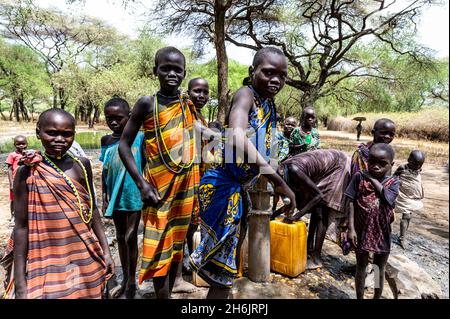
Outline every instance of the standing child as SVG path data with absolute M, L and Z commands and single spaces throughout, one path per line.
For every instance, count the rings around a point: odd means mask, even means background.
M 423 207 L 422 200 L 424 197 L 423 187 L 420 172 L 425 159 L 425 154 L 419 150 L 415 150 L 410 153 L 407 163 L 399 166 L 394 174 L 400 178 L 400 185 L 399 194 L 397 198 L 395 212 L 403 215 L 400 222 L 400 246 L 405 250 L 406 244 L 406 232 L 409 226 L 412 214 L 420 213 Z
M 209 100 L 209 85 L 207 81 L 201 77 L 192 79 L 188 83 L 188 94 L 189 98 L 193 103 L 197 113 L 197 117 L 200 123 L 200 131 L 204 131 L 208 124 L 201 114 L 202 108 L 206 105 Z M 189 255 L 193 250 L 193 240 L 194 234 L 197 230 L 200 223 L 198 212 L 199 208 L 197 203 L 192 213 L 192 217 L 187 234 L 186 239 L 188 250 L 187 255 L 185 252 L 184 256 Z M 172 292 L 178 293 L 181 292 L 192 292 L 196 290 L 195 286 L 183 280 L 182 273 L 183 263 L 179 263 L 179 268 Z M 205 171 L 205 167 L 206 163 L 202 159 L 200 166 L 200 175 L 203 175 Z M 205 143 L 201 143 L 202 147 Z M 188 258 L 184 258 L 185 261 Z
M 379 299 L 382 294 L 384 282 L 385 267 L 389 256 L 391 244 L 391 224 L 394 219 L 393 211 L 398 193 L 399 185 L 398 176 L 389 177 L 388 174 L 392 168 L 394 157 L 394 150 L 386 143 L 377 143 L 372 146 L 369 152 L 368 165 L 368 171 L 357 172 L 352 178 L 345 194 L 350 199 L 348 204 L 349 220 L 349 226 L 348 235 L 356 249 L 356 267 L 355 284 L 357 299 L 363 299 L 364 293 L 366 270 L 369 260 L 369 252 L 374 254 L 373 262 L 378 268 L 378 272 L 375 271 L 375 286 L 374 299 Z
M 203 107 L 208 103 L 209 99 L 209 84 L 207 80 L 203 78 L 198 77 L 190 80 L 188 84 L 188 92 L 189 98 L 193 103 L 197 112 L 198 116 L 201 117 L 202 121 L 207 122 L 202 118 L 200 113 Z
M 281 162 L 286 159 L 290 155 L 289 150 L 290 144 L 292 144 L 291 139 L 292 132 L 295 130 L 298 124 L 297 120 L 294 117 L 290 116 L 285 119 L 282 131 L 277 131 L 276 137 L 278 142 L 278 161 Z
M 358 150 L 355 151 L 352 157 L 351 168 L 351 174 L 352 176 L 359 171 L 367 171 L 368 167 L 367 167 L 369 152 L 372 146 L 377 143 L 383 143 L 390 144 L 394 138 L 396 129 L 395 124 L 392 120 L 384 118 L 376 120 L 373 128 L 371 132 L 373 136 L 373 141 L 366 144 L 362 143 L 359 145 Z
M 290 154 L 291 156 L 305 152 L 320 149 L 320 137 L 317 129 L 314 127 L 316 123 L 316 118 L 315 109 L 312 107 L 305 107 L 301 115 L 300 123 L 300 127 L 295 128 L 291 135 L 291 139 L 292 143 L 290 146 Z
M 13 224 L 14 214 L 14 207 L 13 203 L 14 199 L 13 190 L 13 183 L 17 170 L 19 166 L 19 163 L 23 156 L 24 151 L 28 145 L 26 137 L 21 135 L 17 135 L 19 136 L 14 137 L 14 145 L 16 149 L 15 151 L 9 154 L 6 160 L 6 164 L 8 165 L 8 178 L 10 189 L 10 210 L 11 216 L 10 220 Z
M 284 85 L 287 74 L 287 61 L 283 53 L 276 48 L 269 47 L 258 50 L 249 71 L 250 77 L 243 81 L 247 86 L 239 89 L 234 96 L 231 108 L 225 122 L 225 147 L 222 156 L 223 160 L 216 168 L 208 170 L 202 178 L 198 193 L 200 205 L 201 231 L 201 242 L 197 249 L 190 255 L 190 265 L 198 272 L 199 276 L 210 284 L 207 298 L 227 298 L 236 276 L 240 249 L 246 230 L 245 221 L 247 213 L 247 205 L 246 188 L 252 185 L 258 175 L 263 174 L 273 183 L 275 192 L 287 195 L 291 201 L 287 214 L 291 215 L 295 207 L 295 196 L 283 180 L 273 169 L 268 162 L 273 146 L 276 142 L 274 136 L 276 129 L 276 111 L 273 99 Z
M 103 162 L 102 179 L 103 208 L 104 216 L 113 219 L 115 227 L 119 254 L 123 271 L 123 279 L 121 285 L 110 293 L 115 299 L 125 293 L 125 298 L 130 299 L 134 298 L 136 291 L 136 269 L 138 254 L 137 234 L 141 214 L 142 204 L 139 190 L 131 177 L 127 172 L 120 158 L 118 151 L 120 138 L 130 115 L 130 107 L 126 100 L 116 97 L 106 102 L 104 109 L 105 118 L 108 126 L 113 132 L 112 134 L 103 136 L 101 140 L 101 154 L 99 160 Z M 142 144 L 144 136 L 140 131 L 137 135 L 131 148 L 138 171 L 142 174 L 144 160 L 143 159 Z
M 18 169 L 14 183 L 16 221 L 14 231 L 14 269 L 13 280 L 16 298 L 45 299 L 76 298 L 101 298 L 107 279 L 113 274 L 114 266 L 98 210 L 92 196 L 92 172 L 89 160 L 85 158 L 77 158 L 67 152 L 71 146 L 75 135 L 75 120 L 72 115 L 61 109 L 51 109 L 44 112 L 39 116 L 36 131 L 45 151 L 42 155 L 36 152 L 29 152 L 24 160 L 24 165 Z
M 154 73 L 160 82 L 160 89 L 154 96 L 145 96 L 139 99 L 132 111 L 130 119 L 124 129 L 119 148 L 120 155 L 125 166 L 140 190 L 143 202 L 144 240 L 139 283 L 152 278 L 157 298 L 170 298 L 179 265 L 183 258 L 183 245 L 195 205 L 194 195 L 200 179 L 199 166 L 196 160 L 196 153 L 194 137 L 194 122 L 197 118 L 195 108 L 190 100 L 181 96 L 179 88 L 185 76 L 185 56 L 175 47 L 166 47 L 156 51 Z M 142 124 L 145 132 L 145 153 L 147 161 L 143 176 L 139 171 L 131 151 L 131 147 Z

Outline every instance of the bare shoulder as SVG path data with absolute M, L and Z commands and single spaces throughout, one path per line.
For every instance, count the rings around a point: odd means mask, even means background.
M 101 146 L 106 146 L 110 144 L 111 144 L 111 136 L 112 135 L 108 134 L 101 137 Z
M 91 168 L 91 164 L 89 159 L 85 157 L 78 157 L 78 158 L 83 165 L 87 170 L 90 170 Z
M 253 92 L 247 87 L 241 87 L 235 94 L 232 101 L 232 104 L 231 108 L 235 110 L 237 109 L 241 110 L 242 109 L 250 110 L 252 108 L 253 104 L 253 97 L 254 99 Z
M 140 98 L 139 98 L 136 103 L 133 109 L 132 114 L 132 115 L 141 116 L 145 117 L 153 113 L 154 101 L 154 97 L 152 96 L 144 96 Z
M 234 98 L 235 99 L 249 98 L 249 99 L 253 100 L 253 93 L 251 89 L 247 87 L 242 87 L 235 93 Z

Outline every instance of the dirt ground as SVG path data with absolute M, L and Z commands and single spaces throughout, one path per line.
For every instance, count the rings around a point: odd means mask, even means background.
M 419 264 L 440 285 L 445 298 L 449 298 L 449 182 L 448 159 L 448 144 L 399 139 L 392 142 L 398 154 L 394 167 L 405 162 L 408 152 L 413 148 L 425 149 L 430 154 L 423 168 L 422 176 L 425 195 L 423 212 L 413 217 L 409 232 L 409 246 L 405 253 L 407 257 Z M 292 279 L 276 274 L 271 274 L 271 281 L 266 284 L 258 284 L 250 282 L 246 277 L 237 281 L 236 287 L 233 291 L 234 298 L 299 298 L 312 299 L 335 298 L 355 298 L 353 286 L 353 276 L 341 270 L 354 262 L 354 255 L 341 256 L 338 246 L 327 240 L 324 249 L 324 268 L 313 271 L 308 271 L 296 278 Z M 0 254 L 2 254 L 8 238 L 12 230 L 9 221 L 10 214 L 8 181 L 4 164 L 2 164 L 0 172 Z M 356 141 L 354 135 L 345 132 L 321 131 L 321 139 L 324 148 L 334 148 L 341 149 L 349 153 L 355 149 L 360 142 Z M 28 126 L 5 127 L 0 122 L 0 141 L 20 133 L 29 135 L 33 135 L 33 129 Z M 100 176 L 101 164 L 98 160 L 99 150 L 92 150 L 87 153 L 93 164 L 97 194 L 100 194 Z M 197 292 L 190 294 L 175 294 L 173 298 L 203 298 L 206 294 L 206 288 L 199 288 Z M 394 242 L 398 231 L 398 220 L 393 224 Z M 139 296 L 146 298 L 152 297 L 150 286 L 150 292 L 142 291 Z M 6 154 L 0 154 L 0 163 L 5 163 Z M 385 289 L 384 298 L 392 298 L 390 292 Z M 0 282 L 3 281 L 4 271 L 0 268 Z M 362 142 L 370 140 L 370 136 L 362 136 Z M 81 126 L 76 130 L 83 131 L 89 129 Z M 0 284 L 0 295 L 3 288 Z M 107 227 L 111 227 L 109 222 Z

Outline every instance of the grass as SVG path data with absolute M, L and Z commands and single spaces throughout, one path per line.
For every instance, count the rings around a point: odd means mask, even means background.
M 396 154 L 396 162 L 402 162 L 406 161 L 410 153 L 414 149 L 419 149 L 426 153 L 426 162 L 441 165 L 447 165 L 449 158 L 449 145 L 445 143 L 420 140 L 413 140 L 401 138 L 395 138 L 391 145 L 394 149 Z M 321 137 L 321 144 L 324 149 L 330 148 L 340 150 L 345 152 L 352 153 L 356 150 L 360 142 L 356 142 L 356 139 L 342 136 L 337 136 L 322 134 Z
M 448 108 L 432 107 L 414 113 L 402 112 L 376 113 L 360 113 L 345 117 L 337 117 L 329 121 L 327 129 L 335 131 L 344 131 L 351 132 L 356 134 L 356 126 L 358 122 L 351 120 L 357 116 L 363 116 L 367 118 L 363 123 L 363 134 L 369 134 L 376 120 L 382 118 L 389 118 L 395 122 L 397 128 L 396 133 L 397 137 L 401 137 L 419 140 L 420 139 L 431 141 L 449 142 L 449 112 Z
M 103 135 L 107 134 L 107 132 L 99 131 L 93 132 L 81 132 L 76 134 L 76 141 L 80 144 L 83 149 L 100 149 L 100 140 Z M 9 153 L 15 150 L 15 148 L 12 139 L 11 140 L 4 142 L 0 144 L 0 153 Z M 41 149 L 42 147 L 40 141 L 34 136 L 27 138 L 28 144 L 28 149 Z

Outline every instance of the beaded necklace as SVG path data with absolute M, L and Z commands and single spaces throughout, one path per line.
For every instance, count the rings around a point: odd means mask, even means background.
M 272 98 L 267 98 L 265 99 L 261 98 L 254 88 L 250 85 L 249 87 L 253 92 L 255 98 L 254 100 L 256 105 L 257 113 L 257 128 L 264 124 L 264 118 L 267 117 L 273 118 L 276 114 L 274 102 Z M 272 135 L 272 125 L 269 123 L 265 132 L 265 138 L 266 156 L 270 156 L 271 149 Z M 265 114 L 265 108 L 266 102 L 268 105 L 268 114 Z M 258 143 L 258 137 L 255 142 Z M 256 145 L 256 146 L 258 150 L 258 145 Z
M 181 162 L 177 164 L 175 160 L 171 155 L 170 152 L 165 143 L 159 120 L 159 105 L 157 96 L 155 94 L 154 103 L 154 125 L 156 134 L 155 134 L 157 142 L 158 149 L 163 163 L 170 171 L 176 174 L 182 172 L 185 168 L 189 168 L 193 165 L 195 157 L 193 153 L 192 159 L 189 164 L 185 164 Z M 182 112 L 182 121 L 184 122 L 186 129 L 189 125 L 187 122 L 184 104 L 179 96 L 178 96 L 180 105 Z M 177 170 L 173 169 L 169 163 L 167 163 L 164 157 L 164 151 L 168 155 L 171 162 L 178 168 Z M 185 142 L 183 137 L 183 151 Z M 188 147 L 190 143 L 190 137 L 188 140 Z M 194 141 L 195 146 L 195 134 L 193 135 Z
M 159 91 L 158 90 L 157 95 L 158 95 L 162 97 L 170 99 L 179 97 L 179 90 L 178 93 L 176 95 L 172 96 L 168 96 L 163 94 Z
M 69 153 L 65 153 L 69 156 L 76 162 L 79 164 L 83 171 L 84 176 L 86 183 L 90 201 L 90 209 L 88 213 L 86 213 L 86 210 L 81 203 L 81 199 L 77 190 L 77 189 L 70 178 L 52 161 L 51 161 L 49 157 L 44 152 L 43 156 L 46 162 L 60 174 L 72 189 L 77 199 L 80 212 L 79 213 L 80 217 L 85 224 L 88 224 L 92 220 L 93 214 L 93 200 L 91 191 L 88 179 L 86 170 L 84 166 L 80 160 Z

